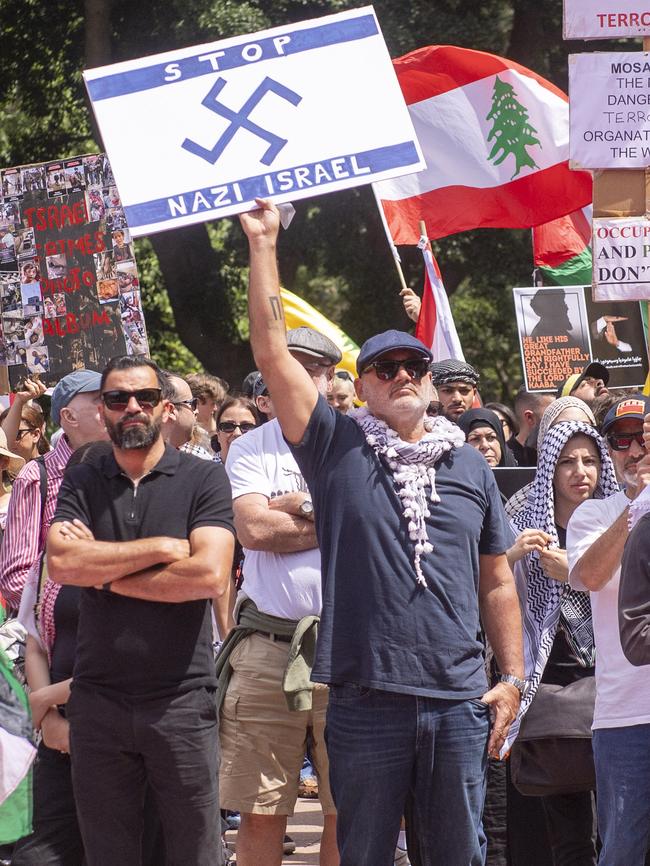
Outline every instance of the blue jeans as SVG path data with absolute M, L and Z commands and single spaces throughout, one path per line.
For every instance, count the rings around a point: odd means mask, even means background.
M 650 723 L 626 727 L 597 729 L 593 733 L 593 746 L 596 774 L 598 824 L 602 847 L 598 862 L 599 866 L 643 866 L 650 839 Z
M 392 866 L 402 815 L 407 816 L 407 838 L 411 859 L 420 866 L 483 866 L 485 855 L 485 841 L 481 821 L 486 785 L 487 746 L 490 724 L 488 706 L 478 700 L 443 700 L 387 692 L 347 684 L 331 686 L 326 731 L 332 792 L 337 809 L 337 836 L 342 866 Z

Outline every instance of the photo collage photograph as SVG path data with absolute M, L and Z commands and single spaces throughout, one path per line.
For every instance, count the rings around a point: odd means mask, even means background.
M 99 369 L 116 354 L 148 354 L 148 348 L 134 247 L 108 158 L 101 154 L 0 170 L 0 365 L 8 366 L 11 385 L 28 376 L 39 375 L 41 379 L 55 381 L 70 370 L 85 367 Z

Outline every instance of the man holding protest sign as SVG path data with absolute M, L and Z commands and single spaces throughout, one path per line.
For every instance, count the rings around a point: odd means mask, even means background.
M 251 254 L 249 309 L 252 347 L 284 432 L 311 491 L 322 557 L 323 609 L 312 681 L 329 683 L 328 744 L 332 788 L 338 812 L 337 834 L 342 866 L 392 866 L 402 813 L 406 813 L 409 845 L 422 866 L 465 866 L 483 863 L 481 819 L 487 754 L 498 755 L 524 689 L 521 623 L 514 582 L 506 561 L 507 534 L 496 483 L 482 456 L 464 445 L 459 429 L 443 418 L 426 419 L 431 394 L 430 351 L 411 335 L 391 330 L 368 340 L 360 351 L 355 388 L 368 408 L 343 415 L 332 410 L 288 350 L 275 257 L 279 220 L 276 206 L 258 199 L 259 209 L 241 217 Z M 487 691 L 479 629 L 479 612 L 504 675 L 502 683 Z

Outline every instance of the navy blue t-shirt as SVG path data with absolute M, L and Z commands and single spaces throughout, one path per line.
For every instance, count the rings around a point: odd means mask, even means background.
M 332 409 L 320 396 L 301 444 L 291 448 L 313 496 L 317 532 L 322 556 L 323 608 L 312 681 L 331 683 L 349 682 L 383 690 L 450 699 L 476 698 L 486 690 L 478 606 L 479 554 L 502 554 L 507 548 L 507 524 L 493 472 L 481 454 L 470 446 L 450 450 L 436 465 L 436 488 L 442 502 L 430 506 L 431 516 L 427 518 L 428 536 L 435 549 L 420 560 L 428 588 L 417 585 L 413 563 L 414 551 L 392 476 L 369 445 L 356 421 Z

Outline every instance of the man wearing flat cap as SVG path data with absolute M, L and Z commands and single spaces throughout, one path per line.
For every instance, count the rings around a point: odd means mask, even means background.
M 432 382 L 438 392 L 438 398 L 442 406 L 443 415 L 451 421 L 456 422 L 462 414 L 472 408 L 476 396 L 479 374 L 471 365 L 456 359 L 449 359 L 431 364 Z
M 220 794 L 222 807 L 242 813 L 237 842 L 238 866 L 280 866 L 287 816 L 293 814 L 307 739 L 317 775 L 324 820 L 320 866 L 337 866 L 336 816 L 329 785 L 329 769 L 324 735 L 328 690 L 323 684 L 312 685 L 310 676 L 321 606 L 321 565 L 309 488 L 275 417 L 274 401 L 260 374 L 251 385 L 258 406 L 271 420 L 232 442 L 225 466 L 231 482 L 237 535 L 244 548 L 243 585 L 236 614 L 238 624 L 224 644 L 218 660 L 221 694 L 225 694 L 220 723 L 221 748 Z M 299 327 L 288 332 L 281 348 L 293 358 L 296 387 L 303 374 L 318 393 L 326 395 L 341 353 L 330 339 L 309 327 Z M 287 380 L 285 396 L 290 403 L 295 381 Z
M 10 501 L 5 532 L 0 552 L 0 591 L 11 608 L 18 608 L 29 570 L 42 552 L 49 526 L 54 514 L 58 494 L 66 465 L 74 450 L 89 442 L 108 439 L 108 435 L 99 413 L 101 374 L 92 370 L 82 369 L 69 374 L 59 381 L 52 394 L 51 415 L 53 422 L 62 427 L 63 432 L 54 449 L 44 456 L 43 463 L 47 480 L 47 491 L 44 508 L 41 510 L 40 469 L 37 461 L 30 461 L 21 471 L 15 480 Z
M 498 755 L 524 689 L 521 621 L 514 581 L 505 556 L 509 536 L 493 473 L 481 455 L 465 443 L 461 430 L 443 417 L 429 418 L 426 412 L 432 393 L 429 350 L 413 336 L 391 329 L 364 342 L 357 360 L 356 394 L 367 406 L 344 414 L 334 411 L 287 347 L 280 301 L 276 249 L 279 220 L 276 206 L 258 199 L 259 210 L 240 216 L 250 247 L 249 309 L 251 342 L 257 365 L 264 376 L 282 431 L 310 488 L 322 560 L 322 613 L 311 681 L 331 686 L 327 720 L 327 742 L 341 866 L 392 866 L 402 815 L 406 815 L 408 848 L 420 866 L 465 866 L 483 863 L 484 836 L 481 825 L 487 755 Z M 489 690 L 484 671 L 480 621 L 485 628 L 502 673 L 502 681 Z

